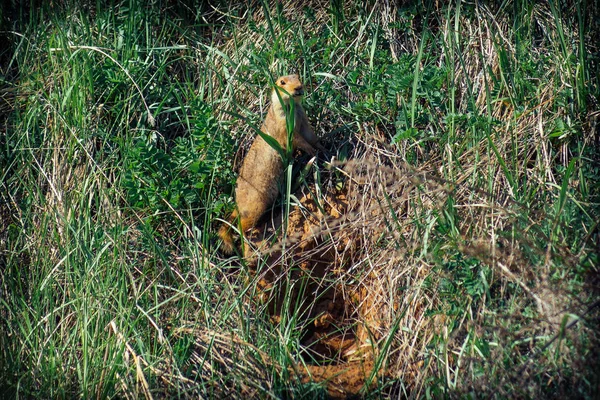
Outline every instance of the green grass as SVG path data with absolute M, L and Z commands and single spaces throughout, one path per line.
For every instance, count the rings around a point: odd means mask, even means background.
M 0 81 L 0 397 L 81 398 L 104 397 L 326 398 L 327 390 L 311 368 L 344 365 L 341 355 L 316 354 L 307 349 L 306 333 L 313 329 L 314 306 L 332 293 L 345 300 L 345 318 L 333 324 L 359 337 L 363 358 L 374 365 L 360 394 L 370 398 L 408 396 L 420 397 L 595 398 L 598 385 L 598 222 L 600 218 L 598 106 L 600 99 L 597 39 L 600 10 L 594 2 L 505 2 L 495 8 L 458 2 L 445 6 L 428 3 L 402 6 L 334 1 L 329 3 L 253 3 L 249 8 L 224 2 L 199 7 L 176 1 L 149 3 L 132 0 L 120 2 L 60 2 L 6 6 L 0 13 Z M 335 198 L 342 217 L 322 217 L 318 244 L 312 247 L 285 228 L 270 243 L 282 252 L 262 255 L 254 268 L 238 258 L 225 259 L 217 250 L 216 230 L 232 209 L 236 171 L 266 112 L 269 86 L 278 75 L 299 73 L 308 89 L 304 104 L 312 124 L 328 152 L 306 167 L 307 155 L 296 157 L 284 174 L 282 197 L 272 212 L 292 227 L 295 216 L 328 213 Z M 313 276 L 304 265 L 328 265 Z M 273 272 L 270 292 L 260 285 Z M 309 193 L 316 206 L 300 200 Z

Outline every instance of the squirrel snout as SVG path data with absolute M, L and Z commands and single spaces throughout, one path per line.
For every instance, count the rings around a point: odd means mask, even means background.
M 300 87 L 295 88 L 294 93 L 295 96 L 300 96 L 304 95 L 304 90 L 302 86 L 298 86 Z

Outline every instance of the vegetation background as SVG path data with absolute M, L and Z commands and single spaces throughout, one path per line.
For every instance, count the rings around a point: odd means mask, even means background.
M 3 2 L 0 17 L 0 397 L 72 398 L 239 397 L 442 397 L 597 398 L 599 387 L 599 191 L 600 9 L 596 1 L 412 2 L 371 1 L 236 2 L 34 0 Z M 344 199 L 341 215 L 321 213 L 318 254 L 330 254 L 318 283 L 344 300 L 344 311 L 332 326 L 354 340 L 351 350 L 319 354 L 305 339 L 320 315 L 306 313 L 320 296 L 304 297 L 311 271 L 293 274 L 301 244 L 284 229 L 271 240 L 286 245 L 275 262 L 260 256 L 254 270 L 239 258 L 225 259 L 216 251 L 215 231 L 232 207 L 235 171 L 265 113 L 268 89 L 276 75 L 299 72 L 308 88 L 304 106 L 328 153 L 310 162 L 302 155 L 287 168 L 282 200 L 273 210 L 288 219 L 295 209 L 310 214 L 301 198 L 309 193 L 317 204 Z M 283 294 L 277 319 L 262 298 L 261 272 L 275 265 L 280 269 L 270 289 Z M 362 373 L 344 374 L 360 364 Z

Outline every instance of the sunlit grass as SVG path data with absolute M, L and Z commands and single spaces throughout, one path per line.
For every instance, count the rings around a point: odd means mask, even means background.
M 112 6 L 79 4 L 7 7 L 0 19 L 8 47 L 0 49 L 0 177 L 0 393 L 9 397 L 305 397 L 325 396 L 329 388 L 315 369 L 369 363 L 363 396 L 460 396 L 541 397 L 572 394 L 593 398 L 597 380 L 597 253 L 598 189 L 597 144 L 598 61 L 590 22 L 599 17 L 596 5 L 515 2 L 493 10 L 477 5 L 399 7 L 334 1 L 328 5 L 260 2 L 249 8 L 227 3 L 196 9 L 175 2 L 155 7 L 129 0 Z M 269 81 L 286 73 L 299 73 L 308 89 L 304 107 L 327 152 L 306 165 L 307 157 L 301 154 L 284 173 L 282 197 L 271 214 L 293 225 L 293 217 L 321 214 L 318 245 L 301 254 L 308 239 L 284 229 L 268 243 L 270 251 L 251 265 L 238 258 L 224 259 L 217 250 L 216 230 L 232 209 L 235 172 L 266 112 Z M 355 354 L 327 356 L 306 348 L 306 338 L 314 327 L 312 309 L 331 292 L 344 298 L 345 320 L 331 323 L 358 338 Z M 299 267 L 311 259 L 326 259 L 331 267 L 316 278 Z M 260 280 L 272 273 L 271 287 Z

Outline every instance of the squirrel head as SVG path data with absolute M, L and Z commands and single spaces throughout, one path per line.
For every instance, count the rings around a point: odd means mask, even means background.
M 280 77 L 275 81 L 276 85 L 272 93 L 271 99 L 274 105 L 280 103 L 279 96 L 285 105 L 289 104 L 291 98 L 296 104 L 300 104 L 304 93 L 304 88 L 300 80 L 298 75 L 288 75 Z

